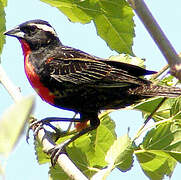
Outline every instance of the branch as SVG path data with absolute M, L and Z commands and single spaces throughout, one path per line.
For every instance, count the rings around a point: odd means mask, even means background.
M 19 88 L 14 85 L 8 77 L 2 66 L 0 64 L 0 81 L 4 87 L 8 92 L 11 97 L 12 97 L 15 102 L 19 101 L 23 96 L 22 96 Z
M 58 158 L 57 162 L 59 165 L 70 178 L 74 180 L 87 180 L 87 179 L 83 174 L 74 164 L 69 158 L 66 154 L 60 154 Z M 24 96 L 22 96 L 20 91 L 11 81 L 4 70 L 0 64 L 0 80 L 2 84 L 16 103 L 18 101 Z M 48 134 L 45 129 L 42 129 L 38 131 L 37 136 L 40 142 L 42 142 L 44 152 L 48 153 L 49 150 L 55 147 L 55 143 L 53 141 L 47 134 Z
M 155 74 L 154 73 L 151 77 L 151 80 L 155 80 L 156 79 L 167 70 L 168 70 L 169 66 L 170 65 L 167 65 L 163 67 L 160 71 Z
M 181 80 L 181 61 L 175 50 L 160 27 L 149 10 L 144 1 L 145 0 L 127 0 L 138 16 L 142 22 L 145 26 L 147 30 L 148 31 L 160 50 L 170 66 L 170 70 L 171 74 Z
M 57 162 L 59 165 L 70 178 L 74 180 L 88 180 L 86 176 L 83 175 L 83 174 L 74 164 L 68 157 L 66 154 L 62 153 L 63 154 L 60 154 L 57 160 Z M 48 154 L 49 151 L 56 146 L 52 139 L 48 136 L 48 134 L 45 129 L 40 129 L 37 136 L 40 142 L 42 143 L 43 147 L 43 151 Z

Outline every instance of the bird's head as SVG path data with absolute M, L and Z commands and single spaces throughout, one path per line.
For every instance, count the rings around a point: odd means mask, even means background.
M 4 35 L 15 37 L 21 41 L 19 42 L 25 42 L 29 45 L 31 50 L 35 50 L 40 48 L 44 46 L 44 47 L 56 45 L 60 45 L 61 43 L 54 29 L 47 21 L 41 20 L 31 20 L 26 22 L 25 22 L 8 31 L 5 32 Z

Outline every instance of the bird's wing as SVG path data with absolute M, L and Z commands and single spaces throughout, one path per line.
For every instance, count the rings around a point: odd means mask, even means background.
M 49 68 L 50 76 L 60 82 L 70 82 L 78 85 L 83 84 L 87 84 L 95 86 L 106 87 L 127 86 L 131 84 L 143 84 L 148 82 L 148 81 L 138 77 L 145 74 L 149 74 L 149 72 L 137 66 L 132 65 L 115 61 L 111 61 L 95 57 L 81 51 L 69 49 L 69 51 L 65 50 L 63 55 L 51 58 L 46 62 L 46 69 Z

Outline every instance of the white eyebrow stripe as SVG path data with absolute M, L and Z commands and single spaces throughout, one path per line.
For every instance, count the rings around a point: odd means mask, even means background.
M 36 26 L 36 27 L 45 31 L 51 32 L 52 33 L 56 35 L 56 33 L 53 28 L 45 24 L 41 24 L 31 23 L 28 25 L 32 26 Z

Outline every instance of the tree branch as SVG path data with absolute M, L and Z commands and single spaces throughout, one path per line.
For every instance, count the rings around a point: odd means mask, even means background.
M 87 178 L 74 164 L 65 153 L 61 153 L 63 154 L 60 154 L 57 160 L 57 162 L 59 165 L 69 177 L 73 180 L 88 180 Z M 43 147 L 43 151 L 48 154 L 49 151 L 56 146 L 52 139 L 48 136 L 48 134 L 45 129 L 40 129 L 37 136 L 41 143 L 42 143 Z
M 23 96 L 21 94 L 20 89 L 13 84 L 8 77 L 2 66 L 0 64 L 0 81 L 4 87 L 8 92 L 11 97 L 12 97 L 15 102 L 19 101 Z
M 177 54 L 175 50 L 160 27 L 149 10 L 144 1 L 145 0 L 127 0 L 138 16 L 142 22 L 145 26 L 147 30 L 148 31 L 160 50 L 170 66 L 170 70 L 171 74 L 181 80 L 181 60 Z
M 159 71 L 155 74 L 154 73 L 151 77 L 151 80 L 155 80 L 156 79 L 167 70 L 168 70 L 169 66 L 168 64 L 165 66 Z
M 69 158 L 67 155 L 62 153 L 62 154 L 59 155 L 57 162 L 59 165 L 70 178 L 74 180 L 87 180 L 87 179 L 84 175 L 74 164 Z M 16 87 L 8 77 L 1 65 L 0 66 L 0 80 L 2 84 L 16 103 L 18 101 L 24 96 L 22 96 L 20 91 L 19 88 Z M 43 151 L 47 154 L 49 150 L 55 147 L 55 143 L 53 141 L 48 135 L 48 134 L 45 129 L 42 129 L 38 131 L 37 136 L 40 142 L 42 142 L 43 147 Z

